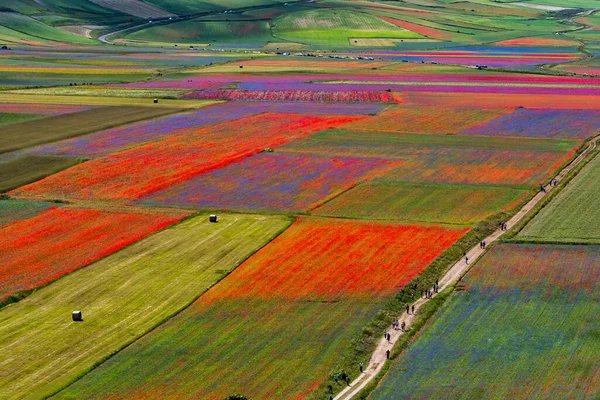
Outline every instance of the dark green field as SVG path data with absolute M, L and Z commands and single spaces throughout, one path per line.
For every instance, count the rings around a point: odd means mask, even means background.
M 177 109 L 144 107 L 109 107 L 88 110 L 77 113 L 57 116 L 38 121 L 31 121 L 9 126 L 3 129 L 0 135 L 0 153 L 3 153 L 54 141 L 82 135 L 113 127 L 164 115 L 177 112 Z
M 78 160 L 70 158 L 47 156 L 26 156 L 5 162 L 0 162 L 0 192 L 4 192 L 35 181 L 63 170 L 77 164 Z

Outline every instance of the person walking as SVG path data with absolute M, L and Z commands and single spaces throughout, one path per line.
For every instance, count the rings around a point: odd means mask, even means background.
M 389 361 L 390 357 L 390 352 L 389 348 L 386 352 L 386 357 Z
M 403 320 L 401 327 L 402 332 L 405 332 L 405 327 L 406 325 L 404 321 Z
M 363 362 L 360 362 L 359 366 L 360 372 L 361 373 L 363 373 Z
M 544 186 L 542 185 L 540 185 L 540 191 L 544 193 L 546 193 L 546 190 Z
M 347 386 L 350 386 L 350 379 L 349 375 L 346 375 L 346 380 Z
M 388 332 L 387 336 L 387 340 L 390 344 L 391 342 L 391 336 Z
M 335 373 L 334 376 L 334 380 L 337 385 L 338 383 L 339 377 L 338 373 Z
M 407 314 L 410 314 L 410 308 L 408 304 L 406 304 L 406 310 Z
M 412 312 L 413 316 L 415 312 L 415 307 L 416 306 L 412 305 Z

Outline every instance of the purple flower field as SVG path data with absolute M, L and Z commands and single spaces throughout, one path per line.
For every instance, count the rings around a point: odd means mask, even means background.
M 600 111 L 594 110 L 571 110 L 549 109 L 528 109 L 522 108 L 478 126 L 464 130 L 459 134 L 474 135 L 495 136 L 499 135 L 506 136 L 538 137 L 553 138 L 576 138 L 583 139 L 592 136 L 600 130 Z
M 394 161 L 371 158 L 341 157 L 332 157 L 290 153 L 280 154 L 262 153 L 200 176 L 147 197 L 144 202 L 218 209 L 245 210 L 303 211 L 313 208 L 332 195 L 350 187 L 368 177 L 382 173 L 395 165 Z

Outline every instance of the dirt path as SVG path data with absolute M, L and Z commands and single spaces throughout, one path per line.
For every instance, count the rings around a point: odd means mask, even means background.
M 380 373 L 386 361 L 386 351 L 392 349 L 395 343 L 402 333 L 402 330 L 394 330 L 391 326 L 387 329 L 391 336 L 390 341 L 382 339 L 379 343 L 363 373 L 333 399 L 336 400 L 347 400 L 352 398 L 356 395 Z M 452 266 L 440 280 L 439 285 L 440 291 L 456 283 L 467 271 L 472 263 L 482 256 L 487 250 L 477 245 L 467 252 L 469 263 L 463 258 Z M 522 220 L 526 214 L 548 195 L 555 188 L 545 185 L 546 192 L 541 191 L 534 197 L 506 223 L 508 231 Z M 595 149 L 600 136 L 592 139 L 585 150 L 581 154 L 562 170 L 553 178 L 560 182 L 572 170 L 584 160 L 590 152 Z M 493 243 L 503 235 L 505 231 L 498 230 L 483 240 L 488 244 Z M 400 323 L 405 322 L 408 329 L 416 316 L 410 314 L 403 313 L 399 318 Z M 419 312 L 420 307 L 428 300 L 421 298 L 414 303 L 415 313 Z

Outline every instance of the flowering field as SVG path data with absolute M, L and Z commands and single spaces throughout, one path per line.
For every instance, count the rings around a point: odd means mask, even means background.
M 333 157 L 288 153 L 278 154 L 263 153 L 228 165 L 223 168 L 212 171 L 152 195 L 147 199 L 152 203 L 169 204 L 221 209 L 250 210 L 303 211 L 314 207 L 329 198 L 351 187 L 358 182 L 382 173 L 397 164 L 392 161 L 373 158 Z
M 343 115 L 364 115 L 377 113 L 385 106 L 381 104 L 371 103 L 356 104 L 334 103 L 325 104 L 274 102 L 253 102 L 233 101 L 225 103 L 208 106 L 198 110 L 183 114 L 169 116 L 111 129 L 83 136 L 39 146 L 25 150 L 26 154 L 47 155 L 56 155 L 77 157 L 94 158 L 160 139 L 185 134 L 191 130 L 242 118 L 261 113 L 298 113 L 316 115 L 338 114 Z
M 385 132 L 369 132 L 342 130 L 328 130 L 304 140 L 293 142 L 278 150 L 285 151 L 341 156 L 376 157 L 401 161 L 401 164 L 385 173 L 383 179 L 389 181 L 420 183 L 424 182 L 482 184 L 536 185 L 548 179 L 551 173 L 565 163 L 582 144 L 581 140 L 516 138 L 451 135 L 398 134 Z
M 242 392 L 254 399 L 302 399 L 318 386 L 332 369 L 339 354 L 380 306 L 385 298 L 406 284 L 444 250 L 465 233 L 465 229 L 451 230 L 433 226 L 396 225 L 307 219 L 302 219 L 243 264 L 183 312 L 121 352 L 63 391 L 59 397 L 116 398 L 166 397 L 223 398 L 233 392 Z
M 436 39 L 443 40 L 448 40 L 452 39 L 452 35 L 448 31 L 444 31 L 430 27 L 396 19 L 383 16 L 379 15 L 379 18 L 400 27 L 417 33 L 424 36 Z
M 287 91 L 279 90 L 266 91 L 258 90 L 205 90 L 184 95 L 183 98 L 192 99 L 206 99 L 214 100 L 218 99 L 229 100 L 279 101 L 320 102 L 347 102 L 351 103 L 355 102 L 394 103 L 401 102 L 394 93 L 381 91 L 328 91 L 298 90 Z
M 27 154 L 49 154 L 78 157 L 93 158 L 105 155 L 148 142 L 154 141 L 173 136 L 184 135 L 195 129 L 244 117 L 262 112 L 260 108 L 247 107 L 243 104 L 238 104 L 231 102 L 208 106 L 188 113 L 169 116 L 111 129 L 91 134 L 48 144 L 27 150 Z
M 45 398 L 63 387 L 118 350 L 129 344 L 188 305 L 291 223 L 290 218 L 279 216 L 244 215 L 239 214 L 231 215 L 220 214 L 219 224 L 210 223 L 207 215 L 195 217 L 150 236 L 85 268 L 80 269 L 36 291 L 22 301 L 3 309 L 0 315 L 0 338 L 4 367 L 0 376 L 0 395 L 3 399 L 19 397 Z M 82 310 L 85 323 L 77 324 L 70 321 L 70 313 L 76 309 Z
M 411 105 L 401 105 L 389 109 L 372 118 L 366 119 L 347 126 L 348 129 L 356 130 L 407 133 L 432 133 L 453 134 L 469 127 L 477 125 L 501 116 L 509 112 L 509 109 L 488 109 L 466 108 L 438 107 Z
M 0 228 L 0 236 L 4 238 L 3 250 L 0 256 L 0 301 L 4 301 L 11 294 L 41 286 L 107 255 L 181 219 L 183 215 L 146 212 L 117 212 L 78 208 L 52 208 L 32 218 L 16 222 Z
M 164 139 L 86 162 L 33 184 L 14 191 L 15 195 L 34 197 L 68 198 L 105 200 L 126 199 L 132 200 L 175 184 L 183 182 L 211 169 L 217 168 L 257 153 L 264 149 L 279 146 L 296 139 L 304 137 L 325 129 L 349 123 L 361 118 L 357 116 L 310 116 L 299 114 L 262 114 L 191 131 L 186 134 Z
M 596 246 L 565 246 L 504 244 L 493 248 L 465 277 L 466 290 L 454 294 L 449 303 L 392 367 L 371 397 L 377 399 L 420 398 L 500 398 L 523 399 L 573 398 L 596 398 L 600 394 L 598 344 L 599 319 L 594 317 L 600 313 L 600 248 Z
M 382 176 L 383 180 L 392 181 L 415 182 L 440 182 L 480 184 L 538 185 L 549 179 L 550 175 L 570 159 L 574 153 L 574 148 L 567 152 L 534 152 L 475 149 L 447 148 L 433 148 L 428 151 L 416 152 L 408 155 L 408 160 L 396 168 L 389 171 Z
M 470 135 L 492 135 L 559 138 L 577 138 L 584 139 L 592 136 L 600 130 L 600 111 L 596 110 L 542 110 L 521 108 L 485 124 L 467 129 L 459 133 Z
M 598 110 L 598 96 L 590 95 L 548 94 L 515 94 L 499 96 L 493 93 L 460 93 L 452 92 L 444 93 L 420 92 L 403 93 L 405 101 L 425 106 L 440 106 L 455 107 L 478 108 L 511 108 L 522 107 L 540 109 L 555 109 L 568 110 L 572 109 L 587 110 Z
M 396 220 L 414 222 L 460 224 L 472 224 L 500 211 L 508 211 L 515 207 L 529 195 L 530 191 L 516 188 L 492 186 L 459 185 L 437 184 L 396 184 L 379 182 L 359 185 L 319 207 L 314 211 L 315 215 L 346 218 L 355 218 L 373 220 Z

